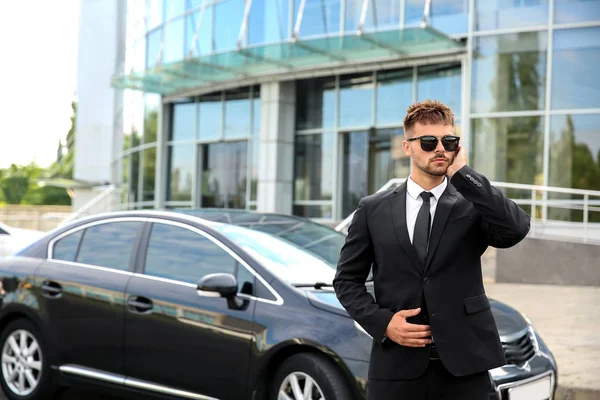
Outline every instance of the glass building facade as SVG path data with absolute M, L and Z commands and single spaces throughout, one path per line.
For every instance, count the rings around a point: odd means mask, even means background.
M 325 220 L 341 220 L 352 212 L 361 197 L 374 192 L 393 177 L 407 177 L 411 166 L 402 149 L 402 122 L 407 108 L 412 102 L 430 98 L 442 101 L 455 111 L 458 132 L 469 152 L 469 164 L 493 181 L 600 190 L 600 0 L 433 0 L 426 29 L 420 26 L 424 16 L 425 0 L 369 0 L 365 9 L 363 0 L 304 0 L 268 0 L 132 0 L 128 1 L 125 62 L 114 75 L 113 86 L 123 91 L 122 144 L 114 156 L 126 208 L 222 207 L 284 212 Z M 549 209 L 549 219 L 578 220 L 577 211 Z M 513 191 L 511 197 L 530 195 Z

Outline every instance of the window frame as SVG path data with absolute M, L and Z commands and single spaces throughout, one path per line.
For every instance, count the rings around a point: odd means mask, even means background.
M 172 220 L 167 217 L 155 216 L 140 216 L 136 217 L 119 216 L 106 219 L 98 220 L 82 224 L 67 230 L 52 238 L 48 243 L 46 251 L 46 261 L 66 264 L 86 268 L 155 280 L 198 289 L 196 285 L 181 281 L 151 276 L 144 273 L 145 257 L 150 236 L 150 228 L 153 223 L 162 223 L 187 229 L 209 239 L 231 256 L 263 285 L 273 296 L 275 300 L 239 293 L 238 297 L 276 305 L 284 304 L 283 298 L 261 275 L 244 260 L 226 245 L 216 238 L 203 230 L 187 223 Z M 137 235 L 133 250 L 129 271 L 125 271 L 107 267 L 61 260 L 53 258 L 54 247 L 56 242 L 69 235 L 90 227 L 115 222 L 138 222 L 142 223 Z
M 53 238 L 48 242 L 47 249 L 46 261 L 50 261 L 88 268 L 133 276 L 134 272 L 137 255 L 139 249 L 140 241 L 144 232 L 144 219 L 133 217 L 118 217 L 117 218 L 101 219 L 80 225 L 61 233 Z M 129 266 L 127 270 L 123 270 L 99 265 L 62 260 L 54 258 L 54 248 L 57 242 L 66 237 L 83 230 L 84 231 L 77 246 L 81 246 L 81 241 L 85 236 L 85 230 L 91 227 L 113 223 L 118 223 L 120 222 L 139 222 L 140 226 L 136 235 L 129 261 Z

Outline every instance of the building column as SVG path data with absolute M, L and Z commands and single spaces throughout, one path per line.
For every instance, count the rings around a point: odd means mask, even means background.
M 288 214 L 292 214 L 293 191 L 294 149 L 295 125 L 295 104 L 296 98 L 295 81 L 287 82 L 273 82 L 261 84 L 261 122 L 258 176 L 257 210 L 261 212 L 274 212 Z

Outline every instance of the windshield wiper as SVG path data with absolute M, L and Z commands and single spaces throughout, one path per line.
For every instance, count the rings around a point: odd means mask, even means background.
M 321 282 L 314 282 L 316 283 L 300 284 L 293 284 L 294 287 L 312 287 L 316 289 L 320 289 L 324 287 L 333 287 L 333 284 L 329 283 Z

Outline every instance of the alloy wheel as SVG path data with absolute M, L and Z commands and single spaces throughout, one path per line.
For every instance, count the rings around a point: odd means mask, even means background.
M 280 387 L 278 394 L 278 400 L 326 400 L 321 389 L 315 380 L 307 374 L 302 372 L 293 372 L 284 379 Z
M 4 380 L 11 391 L 20 396 L 26 396 L 33 392 L 39 384 L 42 373 L 42 353 L 38 341 L 28 330 L 20 329 L 15 331 L 7 337 L 2 350 L 2 372 Z

